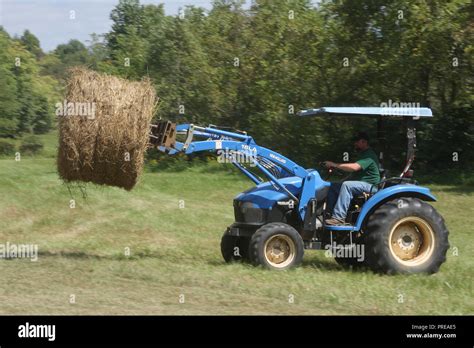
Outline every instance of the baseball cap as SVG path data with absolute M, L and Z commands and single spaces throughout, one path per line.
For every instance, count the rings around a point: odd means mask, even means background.
M 352 139 L 353 142 L 363 139 L 367 141 L 369 141 L 369 137 L 367 133 L 365 132 L 359 132 L 355 134 Z

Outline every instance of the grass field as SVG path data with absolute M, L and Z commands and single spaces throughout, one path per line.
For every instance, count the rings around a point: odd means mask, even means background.
M 39 244 L 38 262 L 22 259 L 0 260 L 1 283 L 0 288 L 0 314 L 287 314 L 293 315 L 338 314 L 368 315 L 387 314 L 474 314 L 473 272 L 474 266 L 474 187 L 429 185 L 440 200 L 434 204 L 445 218 L 450 232 L 451 248 L 448 252 L 448 260 L 436 275 L 387 276 L 343 269 L 320 251 L 307 251 L 301 268 L 282 272 L 273 272 L 243 264 L 225 264 L 220 254 L 219 245 L 222 233 L 233 220 L 232 198 L 252 184 L 234 173 L 203 167 L 195 167 L 186 171 L 146 173 L 137 188 L 130 192 L 114 188 L 88 186 L 85 200 L 77 187 L 70 192 L 57 178 L 54 160 L 54 135 L 47 135 L 44 155 L 15 162 L 13 158 L 0 158 L 0 243 Z M 71 193 L 75 201 L 75 208 L 70 208 Z

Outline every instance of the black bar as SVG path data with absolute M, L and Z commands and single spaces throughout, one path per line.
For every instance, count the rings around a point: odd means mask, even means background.
M 384 120 L 382 116 L 377 117 L 377 146 L 379 153 L 383 155 L 381 157 L 379 154 L 379 161 L 383 168 L 385 169 L 386 146 L 386 137 L 385 124 Z
M 346 345 L 375 344 L 431 346 L 435 345 L 464 346 L 472 347 L 473 337 L 473 319 L 469 316 L 303 316 L 244 316 L 236 317 L 214 316 L 172 316 L 53 316 L 2 316 L 0 320 L 0 344 L 2 348 L 18 345 L 26 345 L 115 344 L 135 346 L 147 344 L 216 344 L 220 345 L 233 344 L 239 345 L 250 344 L 267 345 L 292 347 L 296 344 L 327 345 L 345 344 Z M 55 325 L 55 340 L 50 342 L 47 338 L 19 337 L 19 327 L 27 323 L 37 325 Z M 436 334 L 457 335 L 450 338 L 446 337 L 438 338 L 431 337 L 409 338 L 407 334 L 431 335 Z
M 412 161 L 414 160 L 416 148 L 416 127 L 415 120 L 411 117 L 406 120 L 407 128 L 407 164 L 410 160 Z

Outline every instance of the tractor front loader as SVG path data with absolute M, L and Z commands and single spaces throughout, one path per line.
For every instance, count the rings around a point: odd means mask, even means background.
M 428 188 L 420 186 L 410 176 L 416 146 L 415 123 L 417 119 L 432 116 L 430 108 L 419 108 L 414 112 L 402 113 L 380 108 L 327 108 L 303 110 L 298 116 L 351 115 L 377 116 L 381 120 L 386 117 L 401 117 L 406 120 L 408 141 L 407 164 L 398 177 L 384 177 L 374 190 L 360 197 L 354 197 L 347 215 L 346 225 L 337 226 L 325 224 L 326 199 L 331 183 L 322 179 L 318 170 L 304 168 L 283 155 L 258 145 L 252 137 L 241 131 L 232 131 L 213 126 L 202 127 L 191 124 L 175 124 L 164 120 L 152 128 L 150 140 L 158 149 L 171 155 L 178 153 L 189 154 L 206 151 L 216 152 L 237 168 L 257 185 L 235 196 L 233 201 L 235 221 L 222 235 L 221 250 L 225 262 L 246 261 L 272 269 L 281 270 L 297 266 L 302 262 L 305 249 L 321 249 L 330 251 L 338 263 L 352 267 L 366 266 L 376 272 L 389 273 L 435 273 L 446 259 L 446 252 L 449 247 L 448 232 L 442 217 L 428 202 L 436 200 Z M 257 168 L 264 178 L 254 172 Z M 355 254 L 362 249 L 363 253 Z

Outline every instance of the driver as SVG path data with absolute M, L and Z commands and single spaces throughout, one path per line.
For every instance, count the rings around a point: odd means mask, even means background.
M 354 147 L 358 155 L 358 160 L 353 163 L 336 163 L 329 161 L 323 163 L 328 168 L 334 168 L 351 173 L 347 181 L 340 183 L 332 183 L 328 194 L 326 211 L 332 214 L 330 219 L 325 220 L 325 225 L 341 225 L 345 224 L 346 215 L 351 201 L 353 197 L 365 193 L 373 192 L 377 190 L 376 186 L 372 187 L 380 182 L 379 162 L 376 154 L 373 149 L 369 146 L 369 138 L 366 132 L 360 132 L 353 137 Z

